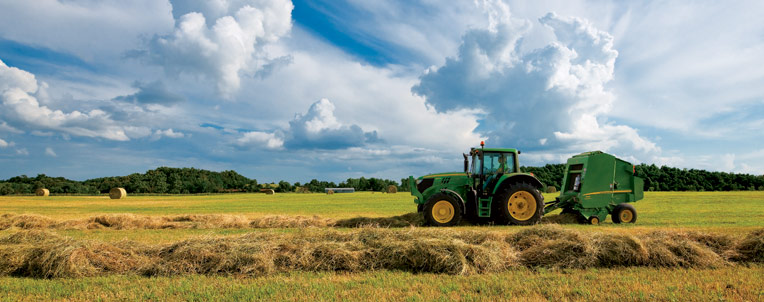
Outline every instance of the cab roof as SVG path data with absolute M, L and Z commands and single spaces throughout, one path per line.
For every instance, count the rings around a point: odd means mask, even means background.
M 485 152 L 505 152 L 518 153 L 517 150 L 518 149 L 510 148 L 481 148 L 483 149 L 475 148 L 471 148 L 473 149 L 477 149 L 482 150 Z

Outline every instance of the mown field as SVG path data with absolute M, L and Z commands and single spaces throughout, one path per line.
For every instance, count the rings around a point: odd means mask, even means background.
M 172 270 L 179 263 L 164 259 L 152 270 L 160 272 L 148 274 L 126 268 L 116 273 L 95 272 L 66 268 L 52 278 L 22 277 L 9 273 L 0 278 L 0 300 L 190 300 L 411 300 L 532 300 L 565 300 L 708 301 L 712 300 L 745 301 L 764 301 L 764 265 L 754 260 L 738 261 L 713 258 L 710 262 L 693 258 L 677 265 L 647 265 L 655 251 L 649 250 L 651 256 L 632 264 L 624 262 L 610 267 L 599 262 L 584 262 L 568 265 L 527 265 L 544 259 L 529 259 L 521 253 L 516 263 L 498 269 L 473 265 L 464 270 L 397 269 L 352 267 L 335 271 L 302 263 L 299 270 L 266 269 L 267 273 L 233 273 L 229 270 L 182 272 Z M 396 240 L 432 239 L 445 245 L 427 245 L 436 248 L 487 249 L 537 227 L 491 226 L 461 226 L 445 230 L 420 227 L 397 227 L 381 231 L 351 227 L 346 221 L 371 223 L 388 221 L 373 218 L 402 217 L 412 222 L 413 198 L 406 193 L 388 194 L 362 192 L 351 194 L 241 194 L 185 196 L 131 196 L 122 200 L 111 200 L 104 196 L 0 197 L 0 238 L 32 231 L 44 231 L 53 246 L 65 243 L 96 249 L 101 244 L 125 244 L 155 246 L 161 248 L 184 241 L 226 243 L 259 238 L 258 245 L 274 238 L 332 247 L 334 243 L 314 242 L 313 237 L 361 236 L 341 244 L 351 245 L 366 241 L 363 236 L 390 236 Z M 637 202 L 638 222 L 632 225 L 614 225 L 608 220 L 601 226 L 566 224 L 559 227 L 538 229 L 580 237 L 596 245 L 603 236 L 630 235 L 648 245 L 657 232 L 712 234 L 712 238 L 727 240 L 724 247 L 729 249 L 755 231 L 764 229 L 764 192 L 648 192 L 644 200 Z M 12 257 L 15 249 L 35 250 L 33 238 L 22 243 L 5 246 L 6 257 Z M 455 241 L 486 234 L 492 239 L 478 245 L 450 245 Z M 131 218 L 132 224 L 117 224 L 106 218 L 115 216 Z M 243 253 L 262 246 L 247 245 L 235 251 Z M 288 224 L 297 216 L 303 216 L 304 225 Z M 697 247 L 697 241 L 687 241 L 679 247 Z M 483 250 L 475 250 L 489 258 L 496 256 Z M 232 252 L 225 262 L 242 256 Z M 546 194 L 545 199 L 553 199 L 556 194 Z M 449 254 L 434 252 L 433 257 Z M 365 216 L 367 220 L 351 220 Z

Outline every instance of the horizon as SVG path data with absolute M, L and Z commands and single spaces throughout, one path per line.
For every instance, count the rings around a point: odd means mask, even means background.
M 764 67 L 764 21 L 756 14 L 764 10 L 763 2 L 699 3 L 558 1 L 528 4 L 518 1 L 485 0 L 466 3 L 318 1 L 299 0 L 194 2 L 190 1 L 65 1 L 52 0 L 43 2 L 8 1 L 0 3 L 0 167 L 0 179 L 42 174 L 76 180 L 140 173 L 160 167 L 190 167 L 213 171 L 232 170 L 253 180 L 300 182 L 312 179 L 335 181 L 363 177 L 397 180 L 407 177 L 461 169 L 463 152 L 485 140 L 486 146 L 522 149 L 520 164 L 526 166 L 564 163 L 571 155 L 599 149 L 632 163 L 764 176 Z

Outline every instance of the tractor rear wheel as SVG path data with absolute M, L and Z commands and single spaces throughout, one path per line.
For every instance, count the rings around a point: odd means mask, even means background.
M 617 224 L 622 223 L 635 223 L 637 218 L 637 214 L 635 208 L 631 204 L 625 203 L 621 203 L 616 206 L 611 215 L 612 222 Z
M 537 224 L 541 219 L 544 209 L 543 195 L 537 189 L 531 185 L 526 183 L 515 183 L 505 188 L 494 197 L 492 210 L 497 224 L 505 224 L 528 225 Z
M 434 226 L 453 226 L 458 224 L 462 218 L 462 214 L 461 207 L 458 200 L 449 194 L 437 193 L 429 198 L 423 209 L 425 222 L 429 225 Z

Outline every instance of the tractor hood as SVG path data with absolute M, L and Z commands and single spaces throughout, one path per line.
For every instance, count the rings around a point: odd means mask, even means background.
M 468 173 L 462 172 L 447 172 L 443 173 L 438 173 L 425 175 L 418 178 L 419 179 L 433 178 L 446 177 L 456 177 L 461 176 L 466 177 Z

